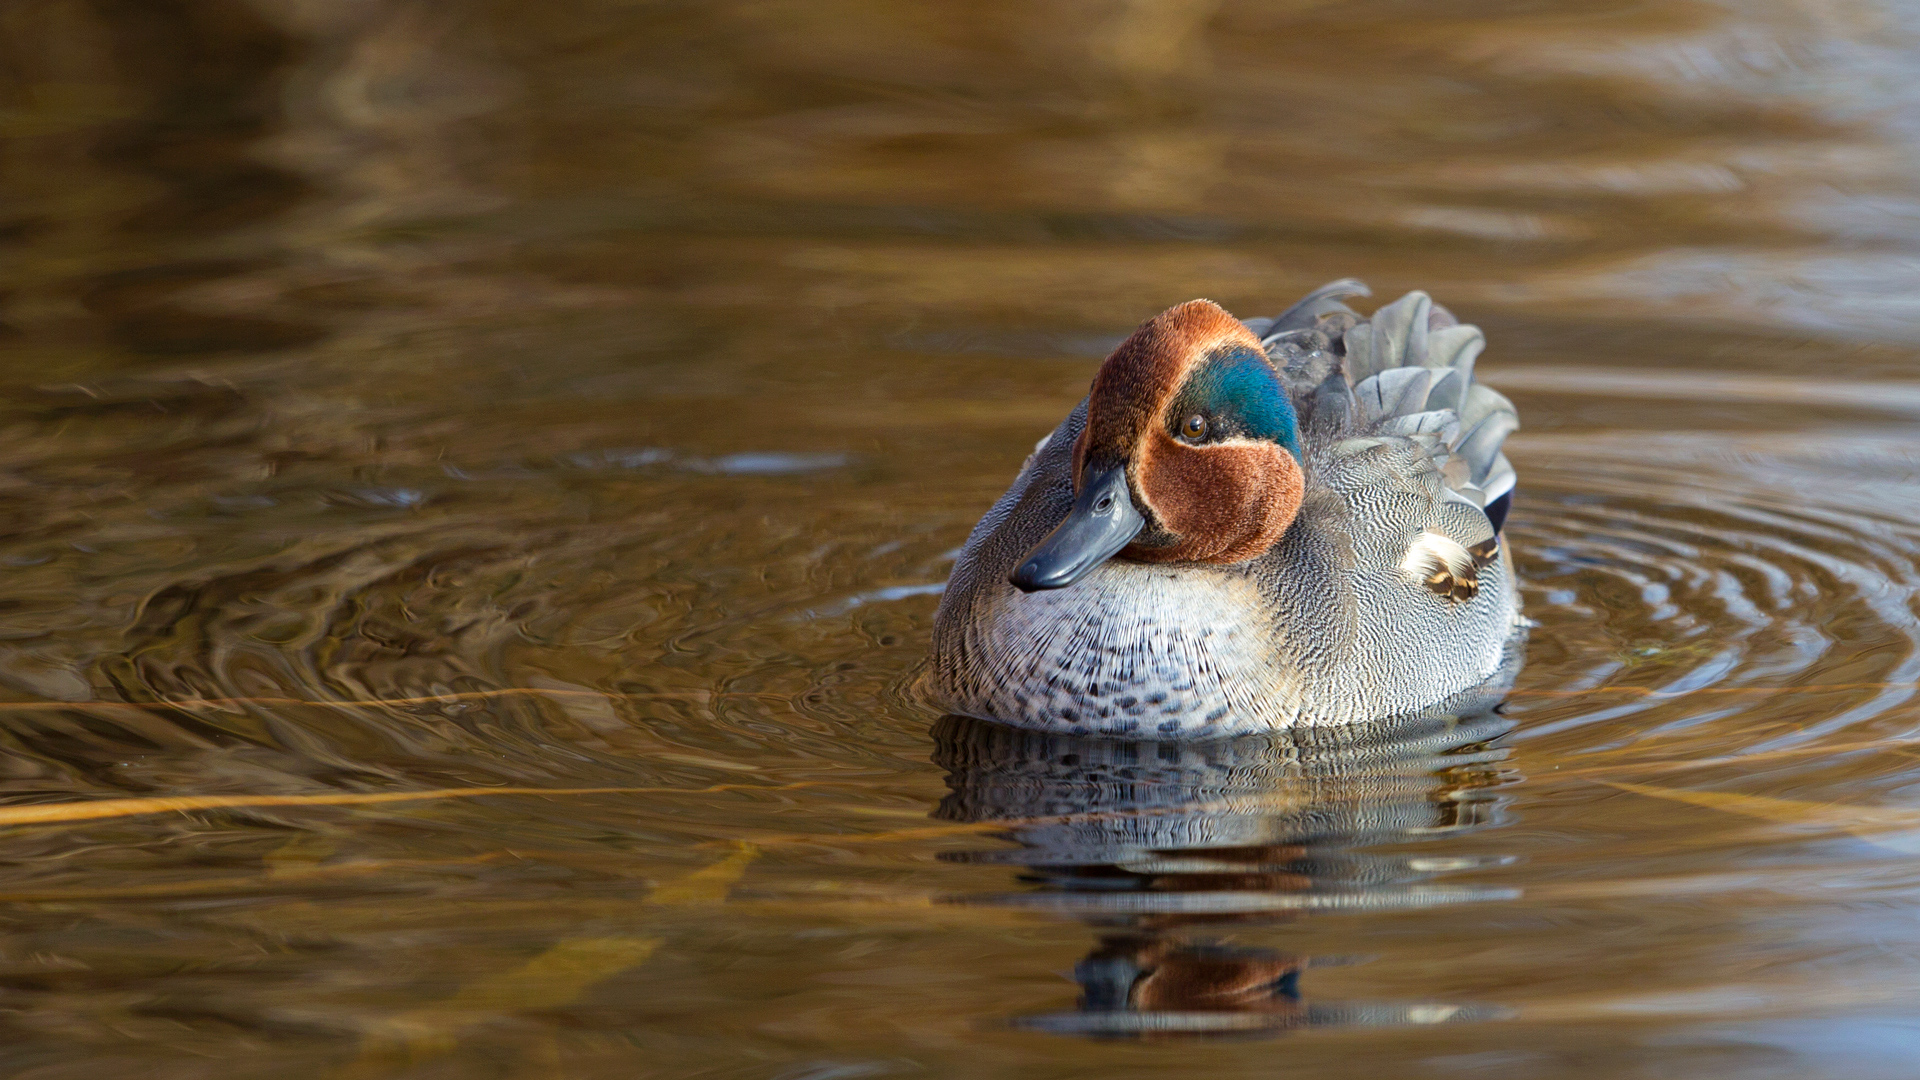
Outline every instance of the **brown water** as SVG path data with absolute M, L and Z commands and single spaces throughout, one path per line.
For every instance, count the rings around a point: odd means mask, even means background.
M 1221 1077 L 1907 1077 L 1920 1039 L 1920 566 L 1920 19 L 1876 1 L 1275 3 L 1161 1 L 444 4 L 389 0 L 13 0 L 0 7 L 0 581 L 0 824 L 0 1071 L 16 1077 Z M 1104 349 L 1147 314 L 1196 295 L 1267 315 L 1322 280 L 1357 274 L 1384 299 L 1422 287 L 1490 333 L 1482 374 L 1521 406 L 1513 537 L 1537 629 L 1507 717 L 1355 752 L 1277 740 L 1162 748 L 1040 739 L 939 719 L 903 694 L 953 551 L 1032 445 L 1078 398 Z M 91 799 L 228 795 L 236 805 L 102 804 Z M 313 797 L 441 791 L 405 802 Z

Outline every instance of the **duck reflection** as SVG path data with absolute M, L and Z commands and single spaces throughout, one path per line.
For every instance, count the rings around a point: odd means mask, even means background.
M 1104 1036 L 1256 1034 L 1324 1024 L 1435 1022 L 1491 1016 L 1487 1007 L 1443 1004 L 1326 1004 L 1303 998 L 1302 972 L 1337 962 L 1219 940 L 1323 911 L 1384 911 L 1508 898 L 1512 890 L 1432 882 L 1437 875 L 1504 862 L 1499 856 L 1375 854 L 1355 849 L 1455 834 L 1498 822 L 1504 751 L 1484 745 L 1510 730 L 1512 722 L 1489 712 L 1467 717 L 1438 712 L 1385 729 L 1302 730 L 1207 743 L 1128 742 L 1033 732 L 968 718 L 946 717 L 936 728 L 936 762 L 946 768 L 949 791 L 934 816 L 961 822 L 1003 822 L 1016 848 L 946 854 L 952 860 L 1018 867 L 1025 890 L 968 895 L 957 902 L 1054 911 L 1097 928 L 1099 941 L 1073 971 L 1083 993 L 1076 1011 L 1016 1018 L 1015 1027 Z

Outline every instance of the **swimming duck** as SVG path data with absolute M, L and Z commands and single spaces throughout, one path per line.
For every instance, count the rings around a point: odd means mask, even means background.
M 1473 379 L 1484 336 L 1417 291 L 1363 318 L 1341 301 L 1368 293 L 1357 280 L 1326 284 L 1275 318 L 1240 321 L 1209 300 L 1181 303 L 1146 322 L 1101 364 L 1087 397 L 1040 443 L 964 544 L 935 617 L 933 650 L 920 682 L 929 699 L 951 712 L 1044 731 L 1157 739 L 1214 738 L 1300 726 L 1372 722 L 1417 713 L 1494 678 L 1524 627 L 1502 530 L 1516 478 L 1501 448 L 1519 421 L 1510 401 Z

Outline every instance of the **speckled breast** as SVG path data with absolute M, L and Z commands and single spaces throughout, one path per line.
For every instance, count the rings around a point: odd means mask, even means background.
M 948 658 L 928 672 L 929 694 L 950 711 L 1024 726 L 1074 733 L 1173 738 L 1207 738 L 1287 726 L 1300 714 L 1301 696 L 1279 656 L 1273 620 L 1251 575 L 1233 567 L 1173 568 L 1115 561 L 1100 567 L 1072 588 L 1024 594 L 999 583 L 977 590 Z

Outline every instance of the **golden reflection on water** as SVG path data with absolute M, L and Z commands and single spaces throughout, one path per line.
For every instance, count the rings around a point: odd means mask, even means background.
M 1912 14 L 1889 4 L 1296 3 L 1064 0 L 1010 4 L 747 3 L 446 6 L 415 0 L 13 0 L 0 15 L 0 829 L 0 1064 L 14 1076 L 1069 1076 L 1372 1075 L 1905 1077 L 1914 1028 L 1916 574 L 1920 107 Z M 1252 317 L 1347 274 L 1387 295 L 1424 287 L 1490 333 L 1485 375 L 1521 406 L 1514 536 L 1536 632 L 1505 718 L 1363 762 L 1279 743 L 1214 749 L 1071 746 L 932 717 L 903 695 L 953 550 L 1115 340 L 1152 311 L 1201 294 Z

